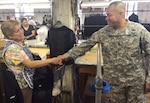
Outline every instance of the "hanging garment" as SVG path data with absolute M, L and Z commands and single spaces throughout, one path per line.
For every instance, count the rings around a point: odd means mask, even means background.
M 86 17 L 85 16 L 84 25 L 84 36 L 83 34 L 84 39 L 88 38 L 96 31 L 100 29 L 106 25 L 107 25 L 107 21 L 105 20 L 106 16 L 102 15 L 91 15 Z
M 52 28 L 49 29 L 48 34 L 47 43 L 50 49 L 50 57 L 55 57 L 59 55 L 61 55 L 65 53 L 70 49 L 73 47 L 76 42 L 75 35 L 73 31 L 67 27 L 62 25 L 63 24 L 57 23 L 56 22 L 56 26 L 55 24 Z
M 129 16 L 129 20 L 135 22 L 139 22 L 137 14 L 136 16 L 135 13 L 133 13 Z
M 146 29 L 150 32 L 150 23 L 141 23 Z
M 13 72 L 8 70 L 5 64 L 1 63 L 2 65 L 0 69 L 0 74 L 3 74 L 1 75 L 2 77 L 0 78 L 3 78 L 3 81 L 1 81 L 1 85 L 2 83 L 3 82 L 5 98 L 7 100 L 1 100 L 6 102 L 4 103 L 24 103 L 23 96 L 20 88 L 17 82 L 13 73 Z M 2 89 L 1 87 L 0 91 Z

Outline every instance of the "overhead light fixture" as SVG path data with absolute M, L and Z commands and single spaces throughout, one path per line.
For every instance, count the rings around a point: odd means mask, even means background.
M 121 0 L 124 2 L 150 2 L 150 0 Z
M 81 2 L 81 5 L 80 3 L 81 8 L 94 7 L 92 8 L 102 7 L 106 7 L 111 3 L 108 1 L 96 1 L 94 2 Z
M 47 3 L 51 1 L 48 0 L 0 0 L 0 4 L 10 4 L 15 3 L 13 4 L 18 3 L 43 3 L 47 2 Z

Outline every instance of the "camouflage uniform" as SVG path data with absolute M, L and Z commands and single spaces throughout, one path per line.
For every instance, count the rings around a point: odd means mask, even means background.
M 63 55 L 67 58 L 71 57 L 75 59 L 79 56 L 84 55 L 86 51 L 90 50 L 98 41 L 101 43 L 102 47 L 102 51 L 104 63 L 103 68 L 104 68 L 104 72 L 103 79 L 111 83 L 112 88 L 111 89 L 111 103 L 145 103 L 144 86 L 143 86 L 145 82 L 145 71 L 142 66 L 142 61 L 140 49 L 139 45 L 139 41 L 140 37 L 144 37 L 144 42 L 146 49 L 147 58 L 149 59 L 150 49 L 150 33 L 140 24 L 134 22 L 128 21 L 127 25 L 123 29 L 117 30 L 109 26 L 108 25 L 96 32 L 94 34 L 90 39 L 76 47 L 73 48 Z M 146 77 L 146 82 L 150 84 L 150 75 L 148 75 L 147 79 Z

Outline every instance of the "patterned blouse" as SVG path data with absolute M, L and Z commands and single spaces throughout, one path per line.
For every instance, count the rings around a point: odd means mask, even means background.
M 24 48 L 19 45 L 14 43 L 10 45 L 9 45 L 4 54 L 4 57 L 3 57 L 6 64 L 9 68 L 10 69 L 12 70 L 15 75 L 16 79 L 17 80 L 19 85 L 21 89 L 28 87 L 28 85 L 25 79 L 24 80 L 23 70 L 25 66 L 21 63 L 25 60 L 28 59 L 29 59 L 29 58 L 23 49 Z

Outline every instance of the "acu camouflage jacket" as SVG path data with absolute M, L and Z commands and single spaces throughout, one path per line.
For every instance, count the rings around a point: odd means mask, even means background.
M 140 37 L 144 37 L 144 45 L 146 53 L 146 56 L 149 62 L 150 56 L 150 33 L 140 24 L 134 22 L 128 21 L 127 25 L 123 29 L 117 30 L 109 26 L 108 25 L 96 32 L 91 36 L 92 37 L 78 46 L 73 48 L 63 55 L 67 58 L 70 57 L 75 59 L 79 56 L 84 55 L 86 51 L 90 50 L 97 42 L 100 42 L 102 46 L 102 51 L 104 64 L 103 66 L 104 70 L 103 79 L 111 83 L 112 84 L 123 86 L 143 85 L 145 82 L 145 71 L 143 68 L 142 64 L 141 51 L 139 45 Z M 150 72 L 146 79 L 146 83 L 150 83 Z

